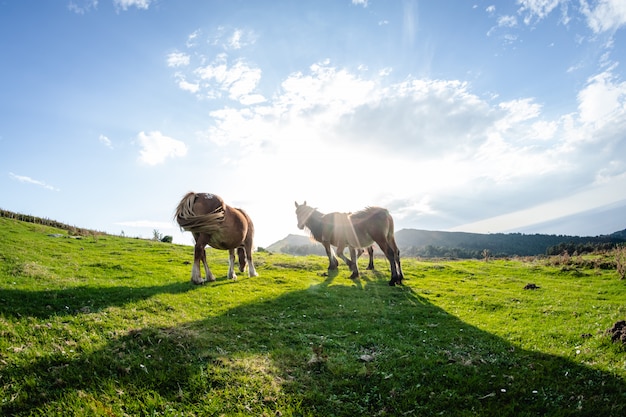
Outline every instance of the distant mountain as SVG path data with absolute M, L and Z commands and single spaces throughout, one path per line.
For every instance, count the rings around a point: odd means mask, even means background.
M 271 252 L 299 255 L 307 255 L 312 254 L 325 255 L 325 251 L 322 245 L 311 238 L 307 236 L 289 234 L 288 236 L 274 243 L 265 249 Z
M 566 251 L 571 254 L 575 252 L 582 253 L 605 247 L 611 247 L 618 243 L 626 242 L 626 230 L 616 232 L 610 235 L 590 237 L 538 234 L 509 233 L 485 234 L 458 232 L 431 231 L 414 229 L 403 229 L 396 232 L 396 240 L 403 256 L 466 258 L 482 258 L 486 249 L 491 256 L 532 256 L 550 254 L 558 254 Z M 285 238 L 271 245 L 266 249 L 272 252 L 278 252 L 299 255 L 316 254 L 325 255 L 322 245 L 305 236 L 295 235 L 290 235 Z
M 309 237 L 300 235 L 289 234 L 288 236 L 274 243 L 266 248 L 268 250 L 272 252 L 283 252 L 283 249 L 290 246 L 304 246 L 314 242 Z
M 617 232 L 615 232 L 608 236 L 620 239 L 626 240 L 626 229 L 622 230 Z
M 398 245 L 405 254 L 410 256 L 439 257 L 479 258 L 483 256 L 483 251 L 487 249 L 492 256 L 532 256 L 550 254 L 557 254 L 566 251 L 571 254 L 575 252 L 588 252 L 606 246 L 610 246 L 626 241 L 626 237 L 614 236 L 606 236 L 586 237 L 558 235 L 509 233 L 483 234 L 459 232 L 447 232 L 406 229 L 396 232 L 396 238 Z

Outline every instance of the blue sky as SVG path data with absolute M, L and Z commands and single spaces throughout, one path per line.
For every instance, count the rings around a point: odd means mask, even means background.
M 247 210 L 256 224 L 256 245 L 266 246 L 290 233 L 297 233 L 293 201 L 307 202 L 323 211 L 355 211 L 371 204 L 388 207 L 400 228 L 491 233 L 517 231 L 582 235 L 610 233 L 626 227 L 621 209 L 626 206 L 626 3 L 621 0 L 415 1 L 350 0 L 284 1 L 99 0 L 0 0 L 0 52 L 3 60 L 0 82 L 0 207 L 115 234 L 150 237 L 154 229 L 173 236 L 176 243 L 191 243 L 191 235 L 181 233 L 171 218 L 178 201 L 189 190 L 219 194 L 230 204 Z M 589 222 L 583 213 L 603 213 L 601 223 Z

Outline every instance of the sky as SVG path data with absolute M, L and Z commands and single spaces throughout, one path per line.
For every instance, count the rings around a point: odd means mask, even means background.
M 255 245 L 265 247 L 290 234 L 304 234 L 297 229 L 294 202 L 306 202 L 323 212 L 356 211 L 367 206 L 386 206 L 394 218 L 397 228 L 487 233 L 516 232 L 585 235 L 607 234 L 626 228 L 626 131 L 626 3 L 622 0 L 434 0 L 305 0 L 283 1 L 203 0 L 0 0 L 0 209 L 52 219 L 80 227 L 129 236 L 151 238 L 155 232 L 173 236 L 175 243 L 191 244 L 191 234 L 181 232 L 172 218 L 175 207 L 187 191 L 219 194 L 228 205 L 244 208 L 255 222 Z M 584 213 L 600 213 L 601 221 L 590 221 Z

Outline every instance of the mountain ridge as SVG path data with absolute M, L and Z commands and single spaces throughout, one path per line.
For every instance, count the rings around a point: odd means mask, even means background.
M 626 242 L 626 229 L 615 232 L 609 235 L 587 236 L 554 235 L 546 234 L 499 233 L 487 234 L 464 232 L 433 231 L 420 229 L 401 229 L 395 233 L 397 243 L 402 253 L 406 256 L 439 257 L 482 258 L 488 253 L 492 256 L 531 256 L 557 254 L 566 251 L 571 254 L 588 252 Z M 321 244 L 306 236 L 291 234 L 267 247 L 267 251 L 300 255 L 314 254 L 324 255 L 325 252 Z

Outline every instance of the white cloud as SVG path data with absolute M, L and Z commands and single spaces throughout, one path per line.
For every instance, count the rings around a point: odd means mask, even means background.
M 136 7 L 138 9 L 147 10 L 152 2 L 152 0 L 113 0 L 114 6 L 115 4 L 116 9 L 120 9 L 125 11 L 132 7 Z
M 584 123 L 592 123 L 598 126 L 626 117 L 626 82 L 616 82 L 615 78 L 610 70 L 591 77 L 588 81 L 588 83 L 578 94 L 580 120 Z
M 502 16 L 498 18 L 497 23 L 499 27 L 513 27 L 517 26 L 517 20 L 515 16 L 510 16 L 506 15 L 508 16 Z
M 228 46 L 232 49 L 241 49 L 242 47 L 242 36 L 243 34 L 241 30 L 235 30 L 232 35 L 228 40 Z
M 472 223 L 460 225 L 451 229 L 459 231 L 483 233 L 488 232 L 506 232 L 512 229 L 512 224 L 517 229 L 543 222 L 557 219 L 592 209 L 601 206 L 623 201 L 624 196 L 622 190 L 626 189 L 626 174 L 596 187 L 586 187 L 579 191 L 561 198 L 557 198 L 526 208 Z
M 31 177 L 14 174 L 15 173 L 10 172 L 9 175 L 11 178 L 20 182 L 25 183 L 36 185 L 49 190 L 54 191 L 60 191 L 59 189 L 53 186 L 46 184 L 45 182 L 33 179 Z
M 259 94 L 255 93 L 258 83 L 261 78 L 261 69 L 252 67 L 242 60 L 235 61 L 232 65 L 228 62 L 228 57 L 224 54 L 220 54 L 211 64 L 198 68 L 193 72 L 201 83 L 199 88 L 208 98 L 220 97 L 222 92 L 225 92 L 230 99 L 240 102 L 245 105 L 256 104 L 265 101 L 265 98 Z
M 367 7 L 368 5 L 368 0 L 352 0 L 352 4 L 356 5 L 360 5 L 364 7 Z
M 538 121 L 531 125 L 532 132 L 531 134 L 535 139 L 540 140 L 547 140 L 554 139 L 555 135 L 558 130 L 559 126 L 557 121 Z
M 188 48 L 192 48 L 196 46 L 197 44 L 198 39 L 202 32 L 200 30 L 196 30 L 188 36 L 187 40 L 186 45 Z
M 219 26 L 213 35 L 209 37 L 208 42 L 209 45 L 220 47 L 226 52 L 237 51 L 255 44 L 257 40 L 257 35 L 253 30 L 237 28 Z
M 197 83 L 191 83 L 183 79 L 180 79 L 178 83 L 179 88 L 180 88 L 185 91 L 188 91 L 192 93 L 197 93 L 200 89 L 200 85 Z
M 530 24 L 535 17 L 537 20 L 541 20 L 548 16 L 558 5 L 565 0 L 517 0 L 520 5 L 519 14 L 527 14 L 523 21 L 527 24 Z
M 586 16 L 589 27 L 596 33 L 614 31 L 626 25 L 626 3 L 622 0 L 599 0 L 592 9 L 587 0 L 581 0 L 581 11 Z
M 497 124 L 500 130 L 505 130 L 521 122 L 536 118 L 540 115 L 541 106 L 529 98 L 520 99 L 499 103 L 498 107 L 506 112 L 506 116 L 499 120 Z
M 328 210 L 353 210 L 363 205 L 376 204 L 388 206 L 401 223 L 414 227 L 426 221 L 431 228 L 452 224 L 459 219 L 492 217 L 542 204 L 546 194 L 558 199 L 577 192 L 581 185 L 600 180 L 609 181 L 620 176 L 624 167 L 617 156 L 625 146 L 621 138 L 626 127 L 624 86 L 608 71 L 591 78 L 579 95 L 579 111 L 549 119 L 544 113 L 544 105 L 529 96 L 500 102 L 496 94 L 486 98 L 473 93 L 470 84 L 457 80 L 409 78 L 395 83 L 384 72 L 338 69 L 327 60 L 313 65 L 305 72 L 294 72 L 283 80 L 278 91 L 264 102 L 247 104 L 239 98 L 237 106 L 225 105 L 211 112 L 212 123 L 205 132 L 206 138 L 223 150 L 221 169 L 237 172 L 236 179 L 260 177 L 283 180 L 291 192 L 278 197 L 277 205 L 288 207 L 303 199 Z M 249 85 L 243 84 L 239 93 L 231 93 L 231 86 L 252 68 L 242 60 L 231 65 L 224 55 L 196 74 L 203 92 L 209 91 L 207 84 L 233 98 L 252 94 L 262 75 L 260 70 Z M 249 201 L 264 201 L 263 191 L 247 189 Z M 603 142 L 602 151 L 590 149 L 585 141 L 588 137 Z M 262 208 L 250 203 L 253 211 L 262 212 Z M 232 187 L 246 187 L 242 181 Z
M 167 63 L 169 67 L 176 67 L 185 66 L 189 65 L 190 61 L 190 56 L 187 54 L 179 52 L 172 52 L 174 53 L 170 53 L 167 57 Z
M 98 139 L 100 143 L 101 143 L 105 146 L 112 149 L 113 147 L 111 140 L 106 136 L 101 134 Z
M 148 165 L 156 165 L 164 162 L 167 158 L 182 157 L 187 154 L 187 147 L 184 142 L 165 136 L 160 132 L 154 131 L 149 133 L 141 132 L 138 134 L 137 139 L 141 147 L 139 161 Z
M 613 32 L 621 28 L 626 25 L 626 3 L 622 0 L 598 0 L 594 1 L 584 0 L 580 0 L 580 11 L 587 20 L 587 25 L 596 33 L 609 32 Z M 524 24 L 531 24 L 535 19 L 538 21 L 545 18 L 558 7 L 561 6 L 562 12 L 561 23 L 568 25 L 571 19 L 567 14 L 567 9 L 569 4 L 569 0 L 517 0 L 520 5 L 518 12 L 524 16 Z
M 81 15 L 93 10 L 97 9 L 98 4 L 98 0 L 71 0 L 68 4 L 68 9 L 73 12 Z

